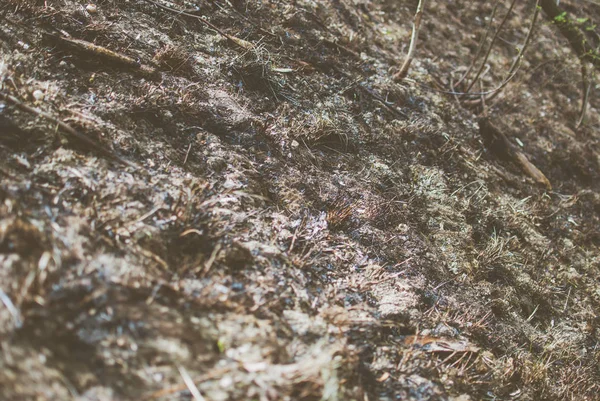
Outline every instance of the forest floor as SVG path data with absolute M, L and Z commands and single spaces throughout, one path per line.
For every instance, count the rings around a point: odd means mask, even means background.
M 100 0 L 93 7 L 74 0 L 3 0 L 0 9 L 0 400 L 359 400 L 600 400 L 600 101 L 592 95 L 585 123 L 576 127 L 582 96 L 579 62 L 554 27 L 541 16 L 517 74 L 496 98 L 483 104 L 446 93 L 467 69 L 489 24 L 493 2 L 445 1 L 428 3 L 414 61 L 407 78 L 398 84 L 391 79 L 407 53 L 416 1 L 378 1 Z M 482 77 L 472 91 L 489 91 L 501 83 L 527 34 L 535 3 L 518 2 L 499 36 Z M 546 176 L 552 187 L 542 185 L 483 139 L 478 121 L 482 113 Z M 565 0 L 560 4 L 578 17 L 600 17 L 598 5 Z M 508 10 L 501 4 L 493 23 L 496 27 Z

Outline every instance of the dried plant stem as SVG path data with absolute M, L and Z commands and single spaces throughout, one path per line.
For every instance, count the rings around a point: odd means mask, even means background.
M 137 71 L 150 78 L 155 79 L 160 79 L 160 74 L 153 68 L 142 64 L 128 56 L 111 50 L 105 47 L 99 46 L 84 40 L 76 39 L 58 35 L 46 34 L 46 39 L 51 41 L 74 52 L 81 53 L 89 56 L 94 57 L 103 62 L 109 63 Z
M 419 0 L 416 13 L 414 18 L 412 31 L 410 44 L 408 52 L 404 62 L 399 72 L 393 76 L 393 80 L 397 81 L 401 81 L 407 76 L 413 57 L 416 46 L 417 41 L 422 18 L 424 0 Z
M 185 368 L 182 366 L 177 366 L 180 374 L 192 396 L 195 401 L 205 401 L 205 398 L 201 394 L 199 390 Z
M 510 5 L 509 9 L 498 27 L 495 32 L 487 51 L 475 76 L 464 92 L 467 93 L 471 90 L 474 84 L 476 83 L 485 67 L 486 64 L 492 49 L 494 45 L 499 33 L 503 28 L 514 7 L 516 0 L 513 0 Z M 491 27 L 491 21 L 490 24 Z
M 537 0 L 535 7 L 534 14 L 529 27 L 527 35 L 522 46 L 514 60 L 508 72 L 507 76 L 501 84 L 493 90 L 487 93 L 484 99 L 479 99 L 473 102 L 467 101 L 466 104 L 474 103 L 475 104 L 479 104 L 483 100 L 488 101 L 492 99 L 497 96 L 508 83 L 513 79 L 517 72 L 519 66 L 527 48 L 530 42 L 535 26 L 539 13 L 540 9 L 539 5 L 541 0 Z
M 454 85 L 454 87 L 458 87 L 468 76 L 474 67 L 476 61 L 480 55 L 482 50 L 491 30 L 497 9 L 499 5 L 500 0 L 497 0 L 492 11 L 489 24 L 484 34 L 481 39 L 475 54 L 470 65 L 469 66 L 466 71 L 458 81 Z
M 592 86 L 593 80 L 593 71 L 588 71 L 585 61 L 581 60 L 582 87 L 583 96 L 581 108 L 578 120 L 576 124 L 576 128 L 578 128 L 582 125 L 585 118 L 588 102 L 589 104 L 589 97 Z
M 158 7 L 176 14 L 184 15 L 188 17 L 194 18 L 215 31 L 219 34 L 227 39 L 231 42 L 240 47 L 246 50 L 251 50 L 255 48 L 253 44 L 249 42 L 228 34 L 223 31 L 205 19 L 199 16 L 183 11 L 172 8 L 151 0 L 143 0 Z
M 526 155 L 508 139 L 501 129 L 497 127 L 486 117 L 483 117 L 479 120 L 480 134 L 489 150 L 496 152 L 498 156 L 510 158 L 516 165 L 520 167 L 522 171 L 537 183 L 551 190 L 552 186 L 550 182 L 547 178 L 534 164 L 530 162 Z
M 106 148 L 94 140 L 77 131 L 70 126 L 51 115 L 37 108 L 25 104 L 15 97 L 9 94 L 0 92 L 0 99 L 12 104 L 24 111 L 41 117 L 49 121 L 57 126 L 64 132 L 72 137 L 77 139 L 87 144 L 100 153 L 114 160 L 131 167 L 138 168 L 136 164 L 122 158 L 107 148 Z
M 8 296 L 1 288 L 0 291 L 0 300 L 5 306 L 13 317 L 16 328 L 22 328 L 22 320 L 21 313 Z

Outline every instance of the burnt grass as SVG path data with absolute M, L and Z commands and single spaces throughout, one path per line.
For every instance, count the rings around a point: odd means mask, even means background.
M 406 81 L 392 81 L 407 50 L 416 1 L 196 1 L 98 0 L 95 10 L 78 1 L 6 0 L 0 4 L 0 272 L 0 399 L 7 400 L 361 400 L 600 400 L 600 372 L 600 165 L 598 101 L 593 89 L 585 123 L 576 127 L 582 97 L 579 63 L 555 28 L 541 17 L 516 76 L 492 102 L 469 106 L 447 93 L 469 65 L 490 20 L 491 2 L 432 2 L 427 5 L 416 56 Z M 502 81 L 526 34 L 534 2 L 520 2 L 508 19 L 476 90 L 491 90 Z M 542 187 L 515 164 L 486 147 L 477 123 L 483 113 L 548 177 L 553 189 Z M 66 133 L 55 122 L 17 106 L 7 95 L 56 118 L 92 140 L 91 144 Z M 83 41 L 128 57 L 129 63 L 61 41 L 60 37 Z M 564 4 L 577 17 L 600 18 L 596 5 Z M 500 4 L 494 26 L 507 10 Z

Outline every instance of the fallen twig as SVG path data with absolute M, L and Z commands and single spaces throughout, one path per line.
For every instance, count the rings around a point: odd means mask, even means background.
M 510 160 L 519 166 L 523 172 L 533 179 L 539 184 L 544 186 L 548 189 L 553 188 L 545 175 L 534 165 L 529 161 L 525 154 L 515 147 L 508 139 L 501 130 L 496 127 L 485 117 L 480 119 L 479 124 L 479 131 L 487 148 L 501 159 Z
M 346 91 L 353 87 L 355 87 L 379 103 L 393 114 L 399 117 L 408 119 L 408 115 L 403 112 L 397 108 L 389 104 L 384 97 L 374 90 L 360 83 L 360 81 L 364 79 L 363 77 L 357 78 L 353 78 L 352 75 L 346 72 L 337 66 L 333 66 L 334 70 L 347 78 L 352 79 L 352 83 L 343 90 L 342 92 Z
M 20 311 L 17 309 L 11 300 L 5 292 L 1 289 L 0 290 L 0 300 L 5 306 L 13 317 L 16 329 L 17 328 L 21 328 L 22 326 L 22 320 Z
M 215 31 L 219 34 L 227 39 L 231 42 L 240 47 L 246 50 L 251 50 L 255 48 L 253 44 L 249 42 L 226 33 L 205 19 L 199 16 L 169 7 L 161 4 L 152 0 L 143 0 L 158 7 L 171 12 L 193 18 L 197 19 L 199 21 Z
M 144 399 L 154 399 L 164 397 L 172 394 L 181 392 L 189 388 L 185 384 L 179 384 L 159 390 L 147 395 Z M 211 370 L 211 372 L 201 376 L 195 379 L 196 382 L 202 382 L 215 379 L 221 377 L 225 374 L 231 371 L 230 366 L 225 368 Z
M 261 32 L 271 37 L 278 38 L 278 36 L 252 21 L 252 20 L 237 10 L 229 0 L 225 0 L 225 2 L 234 13 L 243 19 Z M 218 2 L 214 0 L 208 0 L 213 4 L 222 10 L 225 8 Z
M 391 106 L 382 96 L 373 90 L 363 85 L 359 84 L 358 83 L 357 87 L 367 94 L 395 115 L 399 117 L 407 119 L 408 115 L 395 107 Z
M 514 60 L 508 72 L 507 76 L 499 86 L 485 94 L 485 97 L 475 100 L 471 99 L 464 102 L 465 105 L 470 106 L 477 105 L 485 101 L 493 100 L 502 90 L 514 77 L 517 73 L 524 54 L 530 42 L 540 10 L 539 5 L 541 0 L 537 0 L 533 17 L 530 24 L 527 35 L 522 46 Z
M 63 122 L 46 112 L 34 107 L 25 104 L 15 97 L 9 94 L 0 91 L 0 99 L 12 104 L 22 110 L 29 113 L 43 118 L 55 124 L 63 131 L 70 136 L 83 142 L 90 146 L 100 153 L 114 160 L 131 167 L 138 168 L 136 164 L 124 159 L 116 154 L 112 151 L 106 148 L 94 140 L 77 131 L 67 124 Z
M 182 378 L 188 389 L 192 395 L 195 401 L 205 401 L 205 399 L 201 394 L 197 387 L 185 368 L 182 366 L 178 366 L 178 369 Z
M 134 59 L 125 55 L 80 39 L 68 38 L 64 36 L 52 34 L 46 34 L 46 39 L 55 42 L 61 46 L 80 53 L 97 58 L 103 61 L 119 66 L 134 70 L 144 75 L 154 79 L 160 76 L 157 70 L 149 66 L 140 63 Z

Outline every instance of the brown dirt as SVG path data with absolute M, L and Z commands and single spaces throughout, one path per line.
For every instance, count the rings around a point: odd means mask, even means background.
M 0 106 L 0 400 L 170 400 L 195 398 L 210 400 L 598 400 L 600 377 L 600 285 L 600 164 L 598 102 L 593 95 L 585 125 L 575 129 L 581 98 L 578 63 L 551 25 L 542 20 L 515 79 L 486 108 L 487 115 L 551 182 L 553 191 L 538 185 L 515 164 L 485 147 L 477 122 L 482 109 L 463 107 L 445 91 L 471 61 L 493 5 L 488 2 L 433 2 L 427 6 L 416 57 L 407 80 L 399 84 L 390 80 L 406 52 L 416 2 L 339 0 L 329 2 L 195 1 L 98 0 L 96 13 L 74 0 L 7 0 L 0 5 L 0 75 L 2 94 L 53 115 L 116 156 L 63 132 L 54 122 L 24 111 L 6 99 Z M 482 89 L 490 90 L 500 83 L 525 36 L 534 3 L 518 4 L 490 58 Z M 67 45 L 56 38 L 66 34 L 129 57 L 127 62 Z M 564 1 L 560 4 L 580 16 L 600 17 L 597 6 Z M 199 19 L 244 42 L 226 39 Z M 187 11 L 188 16 L 160 8 L 156 4 Z

